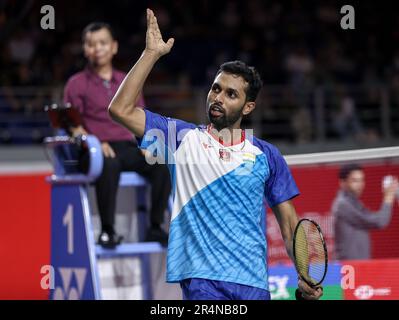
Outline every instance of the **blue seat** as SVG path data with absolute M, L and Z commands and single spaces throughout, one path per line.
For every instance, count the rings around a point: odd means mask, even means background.
M 145 179 L 137 173 L 135 172 L 122 172 L 119 182 L 119 186 L 126 187 L 126 186 L 141 187 L 147 186 L 147 183 Z

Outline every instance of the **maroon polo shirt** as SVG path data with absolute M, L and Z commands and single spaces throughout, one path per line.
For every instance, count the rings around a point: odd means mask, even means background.
M 107 81 L 103 79 L 89 68 L 86 69 L 73 75 L 68 81 L 64 90 L 64 103 L 70 103 L 79 110 L 82 120 L 82 124 L 87 132 L 96 136 L 101 141 L 112 141 L 135 140 L 132 133 L 112 120 L 109 115 L 107 109 L 112 99 L 127 73 L 114 69 L 113 68 L 111 81 Z M 142 95 L 137 105 L 144 106 Z

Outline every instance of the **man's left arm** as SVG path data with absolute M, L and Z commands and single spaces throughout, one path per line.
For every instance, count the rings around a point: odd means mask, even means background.
M 271 208 L 273 211 L 279 224 L 281 233 L 286 247 L 287 252 L 292 261 L 294 261 L 293 250 L 293 237 L 296 226 L 298 222 L 298 219 L 295 208 L 291 200 L 287 200 Z
M 293 238 L 295 229 L 297 224 L 299 220 L 298 219 L 295 208 L 291 200 L 289 200 L 278 204 L 271 208 L 273 211 L 279 224 L 281 233 L 286 247 L 287 252 L 292 261 L 295 263 L 293 252 Z M 323 291 L 321 287 L 313 288 L 308 285 L 302 280 L 298 278 L 298 287 L 302 294 L 305 299 L 310 300 L 317 300 L 323 295 Z

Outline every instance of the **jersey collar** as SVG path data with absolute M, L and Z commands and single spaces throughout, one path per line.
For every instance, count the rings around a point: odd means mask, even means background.
M 241 135 L 240 140 L 233 141 L 229 141 L 225 142 L 223 141 L 222 137 L 214 135 L 211 130 L 212 129 L 212 125 L 210 124 L 208 125 L 207 125 L 206 129 L 208 133 L 213 139 L 217 141 L 222 145 L 226 147 L 230 147 L 233 146 L 238 145 L 245 141 L 245 130 L 242 130 L 241 128 Z

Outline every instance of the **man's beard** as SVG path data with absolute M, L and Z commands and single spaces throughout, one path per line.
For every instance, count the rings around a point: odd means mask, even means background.
M 240 119 L 242 115 L 241 114 L 242 108 L 238 111 L 232 113 L 227 116 L 224 110 L 223 109 L 223 114 L 220 116 L 216 117 L 211 114 L 212 105 L 211 105 L 208 110 L 208 118 L 215 128 L 219 131 L 225 128 L 230 127 L 234 124 Z

